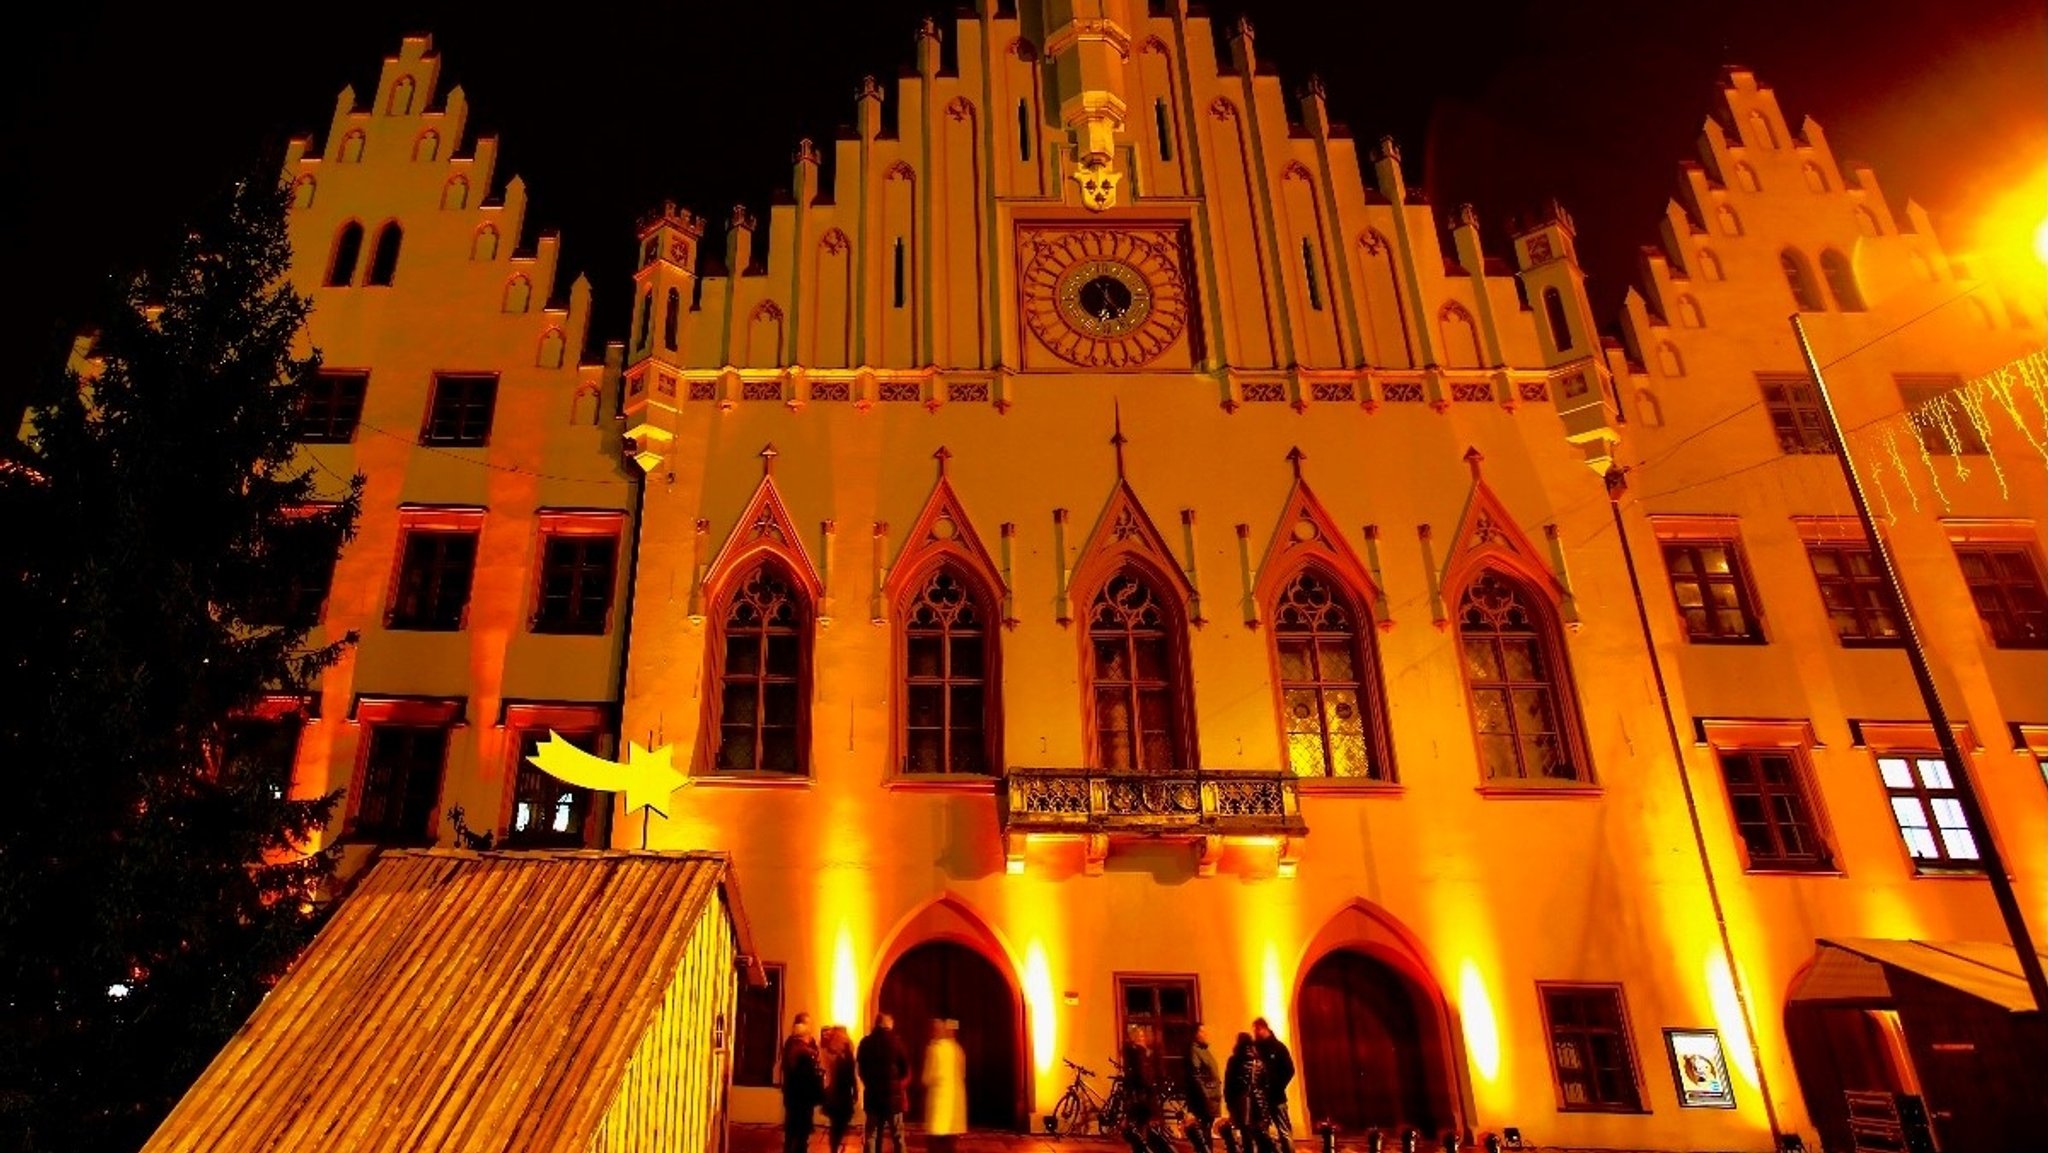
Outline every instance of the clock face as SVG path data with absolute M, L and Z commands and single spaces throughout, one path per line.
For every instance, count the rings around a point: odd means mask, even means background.
M 1153 360 L 1173 344 L 1186 326 L 1190 301 L 1182 264 L 1182 238 L 1176 228 L 1029 228 L 1020 235 L 1020 284 L 1024 324 L 1043 346 L 1066 363 L 1089 368 L 1134 368 Z

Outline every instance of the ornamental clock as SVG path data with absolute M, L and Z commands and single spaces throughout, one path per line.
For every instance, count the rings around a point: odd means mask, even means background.
M 1023 324 L 1039 346 L 1064 363 L 1081 368 L 1134 369 L 1155 361 L 1177 343 L 1188 326 L 1192 304 L 1186 269 L 1184 232 L 1176 227 L 1142 226 L 1110 227 L 1027 226 L 1019 232 L 1019 281 Z

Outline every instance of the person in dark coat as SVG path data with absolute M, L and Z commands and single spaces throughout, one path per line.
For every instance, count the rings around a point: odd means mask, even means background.
M 1274 1146 L 1266 1131 L 1271 1117 L 1265 1099 L 1265 1074 L 1255 1039 L 1250 1033 L 1239 1033 L 1225 1067 L 1223 1083 L 1225 1103 L 1229 1120 L 1225 1130 L 1226 1144 L 1235 1153 L 1274 1153 Z
M 1195 1153 L 1211 1153 L 1210 1135 L 1215 1121 L 1222 1113 L 1223 1084 L 1221 1063 L 1210 1045 L 1206 1025 L 1197 1024 L 1188 1057 L 1190 1083 L 1185 1091 L 1186 1115 L 1185 1132 Z
M 813 1114 L 823 1098 L 823 1082 L 818 1046 L 812 1035 L 810 1015 L 800 1011 L 793 1020 L 791 1031 L 783 1044 L 779 1062 L 784 1119 L 783 1153 L 805 1153 L 815 1123 Z
M 1276 1134 L 1277 1146 L 1284 1151 L 1292 1151 L 1291 1122 L 1287 1099 L 1287 1091 L 1295 1076 L 1295 1066 L 1289 1049 L 1274 1033 L 1266 1019 L 1261 1017 L 1253 1021 L 1253 1036 L 1264 1071 L 1265 1099 Z
M 1134 1153 L 1172 1153 L 1157 1123 L 1157 1087 L 1154 1081 L 1148 1029 L 1141 1025 L 1131 1025 L 1123 1051 L 1122 1074 L 1125 1099 L 1125 1126 L 1123 1134 Z
M 846 1027 L 834 1024 L 823 1031 L 820 1040 L 820 1055 L 823 1077 L 822 1103 L 828 1126 L 828 1153 L 839 1153 L 852 1122 L 858 1096 L 855 1052 Z
M 894 1153 L 904 1153 L 903 1123 L 908 1104 L 908 1088 L 911 1072 L 909 1059 L 893 1028 L 893 1019 L 889 1013 L 878 1015 L 874 1028 L 859 1044 L 856 1055 L 856 1064 L 863 1093 L 864 1112 L 863 1153 L 882 1153 L 883 1135 L 888 1134 Z

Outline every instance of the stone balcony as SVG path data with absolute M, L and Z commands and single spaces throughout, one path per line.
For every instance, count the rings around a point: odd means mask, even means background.
M 1100 873 L 1114 841 L 1181 840 L 1194 845 L 1198 875 L 1212 875 L 1228 841 L 1273 843 L 1279 847 L 1279 872 L 1292 876 L 1296 842 L 1308 832 L 1301 815 L 1296 777 L 1278 771 L 1204 770 L 1151 774 L 1082 769 L 1011 767 L 1006 774 L 1000 813 L 1008 872 L 1022 873 L 1028 844 L 1034 839 L 1080 839 L 1085 847 L 1085 873 Z

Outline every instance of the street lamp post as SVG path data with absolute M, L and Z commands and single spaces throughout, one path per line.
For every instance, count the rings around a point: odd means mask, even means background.
M 1982 863 L 2036 1009 L 2048 1012 L 2048 977 L 2034 948 L 2024 914 L 1979 800 L 1972 775 L 1961 754 L 1931 674 L 1915 619 L 1887 542 L 1879 535 L 1834 405 L 1800 317 L 1794 313 L 1790 322 L 1814 384 L 1837 459 L 1852 495 L 1854 506 L 1898 613 L 1906 654 L 1942 755 L 1947 761 L 1966 820 L 1979 837 Z

